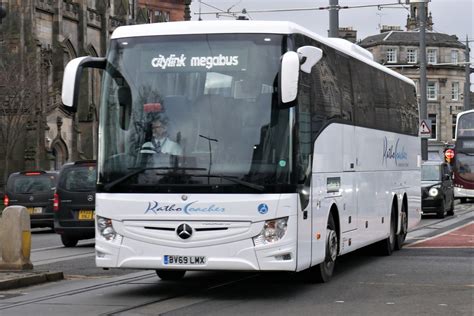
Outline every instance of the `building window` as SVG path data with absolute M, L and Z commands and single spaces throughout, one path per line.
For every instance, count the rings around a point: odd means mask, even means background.
M 430 64 L 436 64 L 437 62 L 437 49 L 427 49 L 427 63 Z
M 386 57 L 387 63 L 396 63 L 397 61 L 397 48 L 388 48 L 386 52 Z
M 166 11 L 156 10 L 150 10 L 149 13 L 149 19 L 150 23 L 156 23 L 165 22 L 169 22 L 170 20 L 170 13 Z
M 418 63 L 417 62 L 417 49 L 415 48 L 408 48 L 407 51 L 407 63 L 412 64 Z
M 459 82 L 452 82 L 451 85 L 451 100 L 454 101 L 458 101 L 459 99 Z
M 437 140 L 437 119 L 436 121 L 437 115 L 435 114 L 428 114 L 428 119 L 431 120 L 431 135 L 430 139 L 435 140 Z
M 456 64 L 458 63 L 458 51 L 456 50 L 451 50 L 451 63 Z
M 455 139 L 456 128 L 456 124 L 457 114 L 453 114 L 452 117 L 452 139 Z
M 437 83 L 434 81 L 429 81 L 427 84 L 427 99 L 430 100 L 437 100 L 438 91 L 437 87 Z

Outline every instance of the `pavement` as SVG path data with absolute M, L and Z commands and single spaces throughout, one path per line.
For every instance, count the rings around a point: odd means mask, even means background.
M 26 270 L 22 271 L 0 271 L 0 291 L 8 290 L 23 287 L 54 281 L 58 281 L 64 279 L 64 275 L 63 272 L 57 272 L 34 270 Z

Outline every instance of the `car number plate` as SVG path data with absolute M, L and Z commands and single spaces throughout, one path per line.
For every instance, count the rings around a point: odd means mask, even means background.
M 43 212 L 43 208 L 41 207 L 30 207 L 32 208 L 27 208 L 28 213 L 31 214 L 41 214 Z
M 80 210 L 79 212 L 78 219 L 81 220 L 93 220 L 94 218 L 94 211 L 90 210 Z
M 206 263 L 206 257 L 204 256 L 188 256 L 168 255 L 164 255 L 163 260 L 164 265 L 202 265 Z

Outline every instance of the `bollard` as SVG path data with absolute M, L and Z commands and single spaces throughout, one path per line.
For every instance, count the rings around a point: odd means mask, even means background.
M 1 251 L 0 270 L 29 270 L 34 268 L 30 260 L 31 246 L 31 238 L 30 217 L 25 207 L 21 206 L 9 206 L 3 211 L 1 220 L 0 221 L 0 245 Z

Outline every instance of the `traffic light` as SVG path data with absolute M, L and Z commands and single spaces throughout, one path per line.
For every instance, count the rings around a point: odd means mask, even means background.
M 454 149 L 450 148 L 449 148 L 445 150 L 444 153 L 445 160 L 447 163 L 452 165 L 453 164 L 454 156 L 455 158 L 455 153 Z

